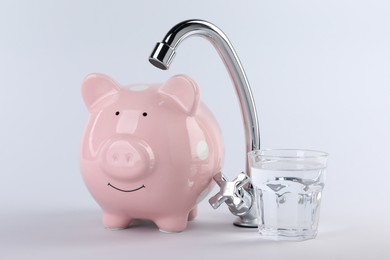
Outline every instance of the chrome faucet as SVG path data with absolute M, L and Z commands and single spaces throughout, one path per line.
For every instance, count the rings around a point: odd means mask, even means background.
M 249 83 L 237 55 L 227 37 L 218 27 L 206 21 L 200 20 L 188 20 L 180 23 L 175 26 L 167 33 L 162 42 L 158 42 L 149 58 L 150 63 L 159 68 L 164 70 L 168 69 L 175 55 L 176 50 L 182 41 L 192 35 L 202 36 L 210 41 L 216 49 L 224 63 L 234 84 L 236 94 L 239 100 L 245 130 L 246 142 L 246 149 L 247 153 L 251 151 L 260 149 L 260 137 L 258 121 L 254 102 Z M 234 215 L 239 216 L 239 219 L 234 222 L 235 225 L 245 227 L 257 227 L 257 223 L 254 204 L 253 188 L 250 183 L 250 169 L 246 160 L 246 173 L 241 173 L 234 181 L 228 181 L 222 173 L 217 174 L 214 179 L 221 188 L 220 192 L 210 199 L 209 202 L 215 210 L 224 202 L 228 205 L 229 209 Z M 248 154 L 245 158 L 248 159 Z

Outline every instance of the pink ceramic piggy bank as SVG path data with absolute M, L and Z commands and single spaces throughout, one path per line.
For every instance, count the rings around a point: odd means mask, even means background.
M 90 115 L 82 138 L 80 163 L 83 178 L 90 192 L 103 210 L 103 223 L 107 228 L 120 229 L 125 228 L 135 219 L 151 219 L 161 231 L 176 232 L 184 230 L 188 221 L 196 217 L 196 203 L 211 190 L 213 176 L 221 170 L 223 155 L 223 147 L 220 131 L 216 121 L 206 106 L 200 102 L 198 85 L 186 75 L 174 76 L 163 84 L 121 86 L 112 79 L 102 74 L 92 74 L 87 76 L 82 85 L 82 94 Z

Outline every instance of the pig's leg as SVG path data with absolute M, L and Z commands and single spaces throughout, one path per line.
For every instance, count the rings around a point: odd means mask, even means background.
M 128 227 L 131 221 L 131 219 L 130 218 L 114 214 L 103 212 L 103 224 L 106 228 L 114 230 L 117 230 L 124 229 Z
M 154 221 L 155 223 L 158 227 L 161 232 L 168 233 L 174 233 L 184 231 L 187 226 L 188 213 L 185 213 L 180 215 L 170 216 L 158 219 Z
M 191 221 L 195 219 L 197 215 L 197 206 L 196 206 L 189 212 L 188 217 L 188 221 Z

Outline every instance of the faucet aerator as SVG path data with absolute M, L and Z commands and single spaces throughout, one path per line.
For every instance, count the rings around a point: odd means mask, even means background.
M 175 55 L 175 50 L 169 45 L 168 44 L 159 42 L 160 43 L 157 43 L 149 58 L 149 62 L 156 67 L 163 70 L 168 70 L 169 66 Z
M 154 66 L 162 70 L 168 70 L 169 68 L 168 66 L 160 61 L 150 57 L 149 60 L 150 63 Z

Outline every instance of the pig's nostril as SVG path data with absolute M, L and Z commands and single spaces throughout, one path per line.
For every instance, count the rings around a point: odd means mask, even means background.
M 125 155 L 125 156 L 127 163 L 131 162 L 132 158 L 132 154 L 129 153 Z
M 115 153 L 112 155 L 112 158 L 115 163 L 116 162 L 119 160 L 119 154 Z

